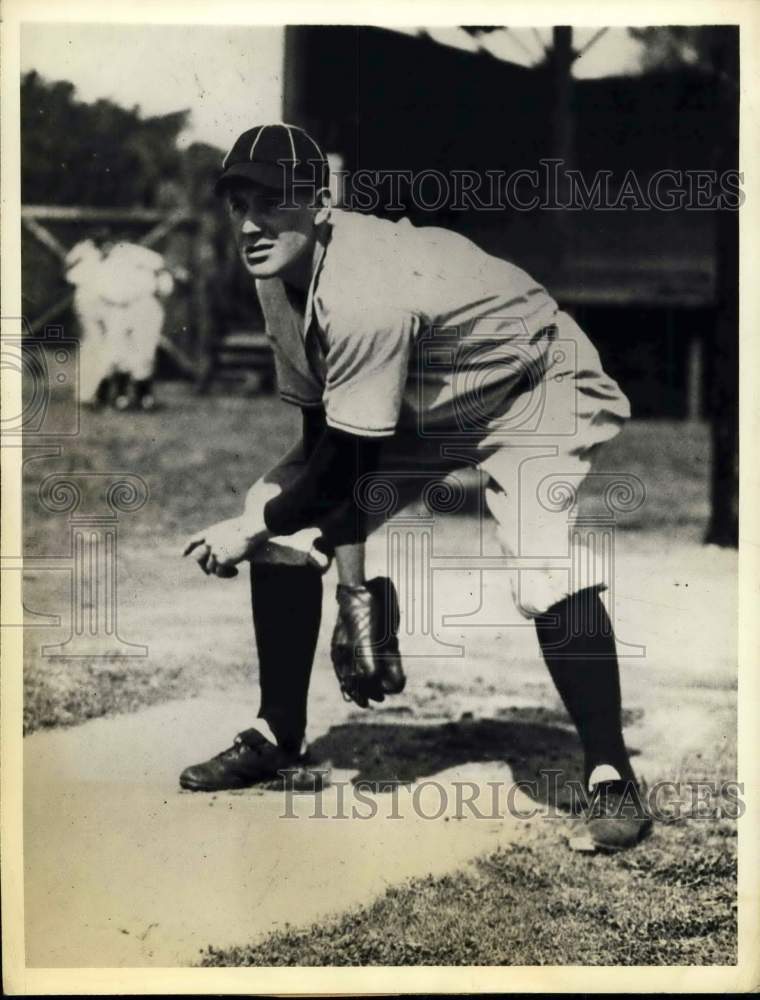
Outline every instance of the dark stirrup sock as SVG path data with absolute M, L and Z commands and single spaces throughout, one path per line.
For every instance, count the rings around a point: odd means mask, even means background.
M 148 378 L 143 380 L 135 381 L 134 386 L 136 400 L 139 402 L 148 395 L 152 394 L 152 379 Z
M 259 662 L 259 678 L 261 697 L 259 716 L 267 721 L 281 748 L 295 751 L 299 750 L 305 731 L 309 683 L 321 620 L 322 602 L 322 576 L 318 569 L 308 566 L 292 566 L 251 562 L 252 605 L 255 636 Z
M 585 754 L 585 777 L 586 785 L 593 769 L 602 764 L 612 765 L 624 780 L 636 780 L 625 746 L 622 732 L 619 670 L 612 624 L 600 598 L 598 589 L 594 587 L 579 592 L 554 605 L 544 614 L 535 619 L 538 638 L 545 661 L 559 694 L 578 732 Z
M 113 377 L 114 394 L 116 397 L 125 396 L 129 396 L 131 387 L 131 379 L 129 375 L 123 372 L 118 372 Z

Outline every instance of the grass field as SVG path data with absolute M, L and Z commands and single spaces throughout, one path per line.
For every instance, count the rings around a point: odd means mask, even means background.
M 246 949 L 207 950 L 202 964 L 227 966 L 506 965 L 723 965 L 735 962 L 736 908 L 735 823 L 686 821 L 658 829 L 658 836 L 643 849 L 616 857 L 577 855 L 559 847 L 551 832 L 538 832 L 534 842 L 493 852 L 462 873 L 415 880 L 400 889 L 391 889 L 372 906 L 361 908 L 324 924 L 279 932 Z
M 51 472 L 132 472 L 144 477 L 150 500 L 139 511 L 121 517 L 119 574 L 124 635 L 150 635 L 150 656 L 131 660 L 75 660 L 40 655 L 40 645 L 52 641 L 44 629 L 29 628 L 25 643 L 24 718 L 26 732 L 57 726 L 75 726 L 89 718 L 135 711 L 146 705 L 236 685 L 251 679 L 250 622 L 241 620 L 224 589 L 191 572 L 179 557 L 183 537 L 198 527 L 238 512 L 246 489 L 286 448 L 297 432 L 298 415 L 274 399 L 192 395 L 183 384 L 161 386 L 164 409 L 152 414 L 83 413 L 80 433 L 58 458 L 26 456 L 24 487 L 26 556 L 65 556 L 68 543 L 67 516 L 44 511 L 38 496 L 39 483 Z M 569 854 L 550 825 L 536 827 L 530 841 L 488 854 L 464 871 L 396 886 L 372 904 L 315 926 L 286 928 L 245 948 L 219 949 L 211 942 L 201 961 L 208 965 L 731 964 L 736 956 L 736 820 L 705 820 L 687 812 L 675 822 L 659 825 L 650 843 L 620 857 L 588 857 Z M 648 575 L 666 552 L 683 569 L 706 564 L 700 546 L 707 520 L 708 430 L 703 424 L 634 421 L 604 452 L 598 469 L 636 474 L 647 488 L 645 505 L 620 519 L 621 547 L 642 575 L 629 586 L 646 605 Z M 629 717 L 636 740 L 655 733 L 647 761 L 657 778 L 709 777 L 713 781 L 735 780 L 735 682 L 730 663 L 702 663 L 689 646 L 698 683 L 687 685 L 688 671 L 669 679 L 667 664 L 655 691 L 643 675 L 630 682 L 636 707 Z M 543 677 L 531 662 L 508 674 L 488 662 L 491 650 L 486 637 L 472 651 L 484 666 L 464 678 L 455 668 L 419 677 L 410 698 L 413 710 L 459 720 L 463 705 L 526 705 L 529 715 L 505 715 L 516 741 L 506 756 L 516 776 L 550 745 L 557 759 L 577 770 L 578 746 Z M 25 601 L 28 609 L 51 614 L 65 597 L 55 576 L 33 568 L 26 572 Z M 733 590 L 734 556 L 716 552 L 703 600 L 705 611 Z M 403 738 L 412 728 L 397 727 L 372 743 L 374 765 L 381 770 L 408 762 Z M 436 741 L 421 756 L 418 740 L 414 775 L 431 774 L 450 763 Z M 481 729 L 455 751 L 482 760 L 492 759 Z M 341 756 L 341 733 L 333 729 L 325 737 L 333 760 Z M 466 516 L 452 520 L 451 533 L 465 537 L 472 525 Z M 655 631 L 670 629 L 669 612 L 658 607 Z M 689 729 L 689 751 L 678 740 Z M 695 734 L 694 719 L 710 721 Z M 66 399 L 53 399 L 53 407 L 67 407 Z M 205 621 L 220 623 L 211 636 Z

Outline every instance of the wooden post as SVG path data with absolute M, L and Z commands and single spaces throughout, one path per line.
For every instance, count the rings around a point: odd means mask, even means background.
M 284 28 L 284 51 L 282 108 L 283 120 L 290 122 L 299 122 L 302 114 L 302 98 L 304 86 L 304 79 L 307 69 L 308 45 L 308 30 L 307 26 L 289 25 Z
M 712 437 L 711 517 L 705 539 L 705 543 L 737 548 L 739 535 L 739 326 L 739 212 L 723 208 L 716 211 L 716 296 L 717 312 L 711 339 L 709 360 L 711 385 L 710 410 Z M 726 44 L 716 43 L 714 53 L 715 83 L 725 115 L 726 128 L 723 140 L 715 154 L 719 173 L 737 168 L 738 152 L 738 44 L 730 41 Z
M 566 202 L 568 185 L 564 181 L 565 172 L 572 167 L 574 135 L 572 105 L 573 28 L 568 26 L 555 26 L 553 30 L 553 46 L 549 53 L 551 100 L 552 158 L 559 160 L 557 191 L 553 193 L 559 203 Z M 552 240 L 553 282 L 563 285 L 570 240 L 570 217 L 567 211 L 560 209 L 552 209 L 553 235 Z
M 196 389 L 201 392 L 206 390 L 213 375 L 216 347 L 214 326 L 210 312 L 210 304 L 208 292 L 208 282 L 212 280 L 216 265 L 216 257 L 213 244 L 214 218 L 208 211 L 202 211 L 197 225 L 193 243 L 193 299 L 195 327 L 194 347 L 198 363 L 196 382 Z
M 699 421 L 702 416 L 703 356 L 704 354 L 704 343 L 700 333 L 692 333 L 689 338 L 688 349 L 687 374 L 687 419 L 691 421 Z
M 117 223 L 121 222 L 160 223 L 165 217 L 165 212 L 157 210 L 137 208 L 94 208 L 87 206 L 63 206 L 25 205 L 21 208 L 21 219 L 40 219 L 48 221 L 108 223 Z
M 34 218 L 29 216 L 25 217 L 22 216 L 22 225 L 44 246 L 63 262 L 67 255 L 67 251 L 56 238 Z
M 711 394 L 710 405 L 712 440 L 711 517 L 705 539 L 705 543 L 728 547 L 738 547 L 738 461 L 739 457 L 738 434 L 739 430 L 738 323 L 738 212 L 719 211 L 718 233 L 718 308 L 712 336 L 710 356 Z

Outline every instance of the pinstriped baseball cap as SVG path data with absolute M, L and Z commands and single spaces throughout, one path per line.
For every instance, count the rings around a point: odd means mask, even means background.
M 315 190 L 328 185 L 328 162 L 317 143 L 302 129 L 296 126 L 279 122 L 254 127 L 241 134 L 223 160 L 221 173 L 215 185 L 215 192 L 220 195 L 232 181 L 243 180 L 281 191 L 292 185 L 305 188 L 313 184 Z

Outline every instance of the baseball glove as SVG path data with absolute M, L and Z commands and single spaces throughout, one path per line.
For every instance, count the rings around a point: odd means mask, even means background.
M 382 577 L 376 577 L 363 586 L 350 587 L 341 585 L 337 587 L 338 616 L 332 639 L 331 653 L 333 665 L 345 700 L 351 700 L 361 707 L 367 708 L 370 700 L 383 701 L 386 694 L 400 693 L 404 689 L 406 679 L 401 664 L 397 635 L 400 618 L 397 595 L 392 580 Z

